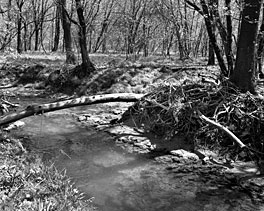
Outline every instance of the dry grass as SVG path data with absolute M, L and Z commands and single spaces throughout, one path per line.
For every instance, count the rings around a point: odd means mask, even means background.
M 77 190 L 69 179 L 65 174 L 65 172 L 59 172 L 53 165 L 49 166 L 45 166 L 40 159 L 36 156 L 24 151 L 19 140 L 14 139 L 10 139 L 2 134 L 0 145 L 0 161 L 1 159 L 0 168 L 0 210 L 37 211 L 50 211 L 54 210 L 77 211 L 85 211 L 94 210 L 89 200 L 84 200 L 84 195 Z

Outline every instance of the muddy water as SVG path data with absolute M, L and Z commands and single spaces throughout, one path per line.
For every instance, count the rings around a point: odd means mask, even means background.
M 88 198 L 93 198 L 94 203 L 99 210 L 108 211 L 179 211 L 191 211 L 202 210 L 206 211 L 235 210 L 261 210 L 261 208 L 251 202 L 249 196 L 231 188 L 207 184 L 195 173 L 174 173 L 168 170 L 166 165 L 157 163 L 147 156 L 141 155 L 130 154 L 115 145 L 112 137 L 106 133 L 101 131 L 97 131 L 91 127 L 86 127 L 77 122 L 71 113 L 81 113 L 88 108 L 82 107 L 69 110 L 51 113 L 44 116 L 31 117 L 24 120 L 26 124 L 19 135 L 28 135 L 31 141 L 30 148 L 43 156 L 43 160 L 54 162 L 58 169 L 66 169 L 67 173 L 75 182 L 79 189 L 85 193 Z

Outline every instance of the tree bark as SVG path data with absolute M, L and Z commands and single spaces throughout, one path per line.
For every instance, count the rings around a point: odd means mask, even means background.
M 223 57 L 221 50 L 218 45 L 217 42 L 216 37 L 213 32 L 212 27 L 213 29 L 212 22 L 209 17 L 210 16 L 209 12 L 208 7 L 205 2 L 205 0 L 200 0 L 202 8 L 204 19 L 210 41 L 214 48 L 215 53 L 220 67 L 221 71 L 224 76 L 227 76 L 228 74 L 228 73 Z
M 207 65 L 215 65 L 215 57 L 214 48 L 211 42 L 209 40 L 209 48 L 208 52 L 209 50 L 208 57 L 208 61 Z
M 263 18 L 264 12 L 264 8 L 262 5 L 262 19 L 260 29 L 258 35 L 258 40 L 257 38 L 258 43 L 257 56 L 257 72 L 256 76 L 258 74 L 259 78 L 263 79 L 264 77 L 264 73 L 262 69 L 263 67 L 263 55 L 264 51 L 263 53 L 264 47 L 264 16 Z M 262 1 L 263 3 L 263 0 Z
M 228 71 L 226 67 L 222 53 L 217 43 L 216 37 L 213 32 L 212 27 L 212 20 L 211 20 L 208 7 L 205 1 L 206 0 L 200 0 L 200 3 L 202 7 L 202 9 L 192 2 L 188 0 L 185 0 L 187 4 L 188 4 L 192 7 L 204 17 L 206 27 L 209 38 L 210 41 L 214 48 L 215 53 L 220 67 L 221 71 L 224 76 L 228 76 Z
M 64 33 L 64 39 L 66 55 L 66 63 L 69 64 L 76 64 L 76 58 L 72 49 L 72 45 L 71 28 L 71 23 L 67 15 L 66 6 L 66 0 L 61 0 L 61 4 L 62 20 L 62 25 Z
M 234 66 L 232 47 L 232 25 L 231 4 L 231 0 L 225 0 L 225 5 L 227 9 L 226 14 L 226 21 L 227 31 L 226 48 L 226 55 L 228 67 L 229 75 L 232 75 L 233 71 L 233 64 Z
M 96 42 L 94 46 L 93 52 L 97 52 L 102 45 L 102 52 L 104 53 L 106 50 L 106 34 L 108 30 L 110 22 L 111 22 L 110 16 L 111 16 L 115 1 L 113 0 L 110 1 L 109 3 L 109 0 L 105 6 L 105 9 L 102 22 L 101 23 L 101 27 L 100 32 L 97 38 Z
M 234 71 L 230 78 L 230 80 L 244 92 L 248 91 L 255 94 L 255 78 L 256 60 L 255 56 L 256 50 L 256 45 L 258 25 L 260 10 L 261 5 L 259 0 L 245 0 L 243 9 L 242 14 L 242 19 L 239 36 L 238 41 L 238 46 L 235 66 Z
M 107 32 L 108 24 L 108 20 L 103 20 L 103 22 L 101 24 L 102 26 L 99 34 L 97 38 L 97 39 L 93 52 L 96 53 L 105 40 L 104 32 L 105 33 Z
M 39 105 L 31 105 L 29 106 L 25 109 L 19 112 L 8 114 L 0 118 L 0 126 L 2 126 L 30 116 L 38 114 L 41 114 L 54 111 L 73 107 L 85 105 L 89 105 L 102 103 L 113 102 L 135 102 L 142 98 L 145 95 L 141 94 L 125 93 L 122 93 L 118 94 L 114 94 L 98 95 L 73 99 L 63 101 L 59 102 L 45 104 Z
M 21 36 L 22 32 L 21 34 L 22 30 L 22 18 L 20 14 L 16 15 L 18 16 L 17 27 L 17 53 L 20 54 L 22 53 L 22 41 Z
M 60 32 L 60 26 L 61 12 L 60 7 L 58 4 L 56 8 L 55 24 L 55 28 L 54 43 L 52 50 L 52 52 L 56 52 L 58 49 L 59 44 Z
M 28 49 L 28 27 L 26 22 L 24 22 L 24 41 L 23 39 L 24 45 L 24 51 L 26 52 Z
M 211 25 L 212 29 L 213 36 L 215 36 L 216 27 L 215 26 L 215 20 L 214 13 L 215 9 L 219 9 L 218 8 L 218 0 L 216 0 L 217 4 L 215 4 L 215 0 L 210 0 L 208 4 L 209 4 L 210 8 L 214 8 L 209 11 L 210 17 L 211 20 L 213 24 Z M 207 65 L 215 65 L 215 58 L 214 47 L 210 39 L 209 38 L 209 42 L 208 51 L 209 51 L 208 56 L 208 61 Z M 216 6 L 217 8 L 215 8 Z
M 17 17 L 17 51 L 19 54 L 22 53 L 22 8 L 24 4 L 24 1 L 17 1 L 18 12 Z
M 39 25 L 38 21 L 35 21 L 35 43 L 34 50 L 37 51 L 38 50 L 39 38 L 39 26 L 37 25 Z
M 228 72 L 228 77 L 233 71 L 233 63 L 232 44 L 232 24 L 231 15 L 230 0 L 225 0 L 226 12 L 225 11 L 226 17 L 226 29 L 225 27 L 221 20 L 220 15 L 218 10 L 219 6 L 219 0 L 209 0 L 210 10 L 212 14 L 212 19 L 214 20 L 214 24 L 217 28 L 221 37 L 222 42 L 224 49 L 225 54 L 227 62 Z
M 84 76 L 88 75 L 92 72 L 95 71 L 95 68 L 93 64 L 90 60 L 88 53 L 87 45 L 86 32 L 86 25 L 84 16 L 83 5 L 82 5 L 80 0 L 75 0 L 76 4 L 77 13 L 79 22 L 79 42 L 81 50 L 82 64 L 82 66 L 84 73 L 83 77 Z

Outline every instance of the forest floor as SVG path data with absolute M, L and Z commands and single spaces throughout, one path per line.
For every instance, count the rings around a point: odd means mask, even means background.
M 259 81 L 257 90 L 260 96 L 253 96 L 248 93 L 239 93 L 231 87 L 227 88 L 219 85 L 219 66 L 206 66 L 206 59 L 197 59 L 181 61 L 170 58 L 164 58 L 160 56 L 127 60 L 121 55 L 91 55 L 91 59 L 96 67 L 96 71 L 86 78 L 79 77 L 74 66 L 65 64 L 63 55 L 53 54 L 46 55 L 26 54 L 21 56 L 15 55 L 1 55 L 0 60 L 1 70 L 0 75 L 1 81 L 2 115 L 16 109 L 12 102 L 18 102 L 23 99 L 20 106 L 25 107 L 30 99 L 43 99 L 48 102 L 73 98 L 83 95 L 88 95 L 115 93 L 138 93 L 147 94 L 145 98 L 127 109 L 116 109 L 106 114 L 100 113 L 93 115 L 89 114 L 78 116 L 78 120 L 89 125 L 96 125 L 97 130 L 106 130 L 116 137 L 116 144 L 132 153 L 154 153 L 157 161 L 171 164 L 170 168 L 175 172 L 192 171 L 199 167 L 196 163 L 207 164 L 225 169 L 229 176 L 224 176 L 222 170 L 215 170 L 212 177 L 218 174 L 220 180 L 227 180 L 234 183 L 243 191 L 247 191 L 255 201 L 261 202 L 263 194 L 262 163 L 264 133 L 263 104 L 264 85 Z M 2 160 L 1 166 L 0 191 L 2 200 L 1 210 L 20 210 L 28 210 L 37 208 L 41 210 L 90 210 L 94 209 L 89 201 L 84 201 L 81 194 L 69 181 L 66 175 L 58 172 L 54 166 L 48 167 L 44 165 L 37 155 L 30 154 L 22 141 L 10 137 L 9 132 L 2 130 L 0 148 Z M 240 149 L 227 134 L 207 123 L 203 123 L 199 112 L 219 122 L 229 130 L 234 132 L 250 149 Z M 19 127 L 24 124 L 19 122 L 11 125 Z M 126 133 L 130 135 L 124 136 L 119 136 Z M 209 175 L 211 170 L 207 169 Z

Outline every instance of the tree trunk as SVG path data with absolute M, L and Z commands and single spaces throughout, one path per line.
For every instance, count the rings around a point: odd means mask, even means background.
M 26 52 L 28 49 L 28 27 L 26 22 L 24 22 L 24 41 L 23 39 L 24 45 L 24 51 Z
M 41 7 L 40 24 L 39 23 L 40 37 L 40 43 L 43 51 L 46 53 L 45 47 L 43 41 L 43 39 L 44 41 L 43 36 L 44 23 L 45 19 L 44 4 L 44 1 L 42 1 L 41 4 L 42 4 Z
M 215 8 L 209 11 L 211 22 L 212 20 L 212 26 L 211 24 L 212 32 L 214 37 L 217 35 L 215 35 L 216 30 L 215 23 L 216 22 L 215 19 L 214 12 L 217 8 L 218 10 L 218 0 L 210 0 L 209 3 L 208 3 L 211 8 Z M 209 44 L 208 49 L 209 53 L 208 54 L 208 65 L 215 65 L 215 58 L 214 47 L 210 39 L 209 40 Z
M 29 26 L 30 32 L 28 40 L 28 48 L 27 48 L 30 52 L 32 48 L 32 38 L 34 34 L 33 29 L 33 27 L 31 23 Z
M 207 65 L 215 65 L 215 57 L 214 48 L 211 42 L 209 40 L 209 50 L 208 57 L 208 61 Z
M 231 16 L 230 1 L 232 0 L 225 0 L 225 5 L 227 9 L 225 13 L 226 15 L 226 28 L 225 27 L 221 20 L 221 18 L 218 10 L 219 6 L 219 0 L 210 0 L 209 3 L 210 7 L 210 11 L 212 14 L 212 19 L 214 20 L 214 24 L 218 29 L 219 33 L 221 37 L 227 62 L 228 70 L 228 74 L 225 76 L 229 76 L 232 73 L 233 69 L 233 63 L 232 44 L 232 23 Z
M 205 0 L 200 0 L 200 1 L 202 8 L 204 19 L 210 41 L 214 48 L 215 53 L 220 67 L 221 71 L 224 76 L 227 76 L 228 74 L 228 73 L 223 57 L 221 50 L 218 45 L 217 42 L 215 34 L 214 34 L 212 29 L 213 29 L 212 23 L 209 17 L 210 16 L 207 4 L 206 5 Z
M 79 22 L 79 34 L 78 32 L 79 38 L 79 42 L 81 50 L 82 64 L 83 71 L 84 75 L 83 76 L 89 75 L 91 72 L 95 71 L 95 68 L 93 64 L 90 60 L 88 53 L 87 47 L 86 32 L 86 25 L 84 15 L 83 7 L 80 0 L 76 0 L 75 2 L 76 2 L 77 13 Z
M 55 26 L 54 44 L 53 49 L 52 47 L 52 52 L 56 52 L 58 49 L 59 44 L 60 32 L 60 23 L 61 15 L 60 8 L 59 4 L 56 8 Z
M 101 50 L 102 48 L 102 53 L 106 53 L 107 49 L 106 37 L 105 33 L 103 37 L 101 44 L 102 42 L 101 46 L 102 44 Z
M 24 1 L 17 1 L 18 12 L 17 17 L 17 51 L 19 54 L 22 53 L 22 8 L 24 4 Z
M 243 92 L 250 91 L 251 93 L 255 93 L 255 71 L 256 67 L 255 65 L 256 59 L 255 57 L 257 32 L 258 28 L 258 23 L 261 5 L 259 0 L 245 0 L 243 9 L 242 14 L 242 20 L 239 35 L 238 42 L 238 46 L 234 71 L 230 78 L 231 81 L 240 88 Z
M 66 6 L 66 0 L 61 0 L 61 4 L 62 20 L 62 25 L 64 33 L 64 39 L 66 55 L 66 63 L 69 64 L 76 64 L 76 58 L 72 49 L 72 45 L 71 28 L 71 23 L 67 15 Z
M 225 0 L 225 5 L 227 9 L 226 14 L 226 19 L 227 31 L 226 48 L 226 55 L 228 66 L 229 75 L 232 75 L 233 71 L 233 65 L 234 61 L 233 60 L 232 43 L 232 16 L 231 11 L 231 0 Z
M 100 25 L 102 25 L 99 35 L 98 35 L 96 43 L 93 51 L 94 53 L 97 52 L 100 47 L 103 43 L 103 42 L 105 39 L 104 33 L 106 33 L 108 25 L 108 20 L 103 20 L 103 23 Z
M 264 42 L 264 16 L 263 18 L 264 12 L 264 8 L 262 5 L 262 19 L 259 34 L 258 32 L 258 37 L 257 42 L 258 40 L 257 58 L 257 72 L 256 76 L 258 74 L 259 78 L 263 79 L 264 77 L 264 73 L 262 69 L 263 67 L 263 58 Z
M 39 35 L 39 30 L 38 23 L 36 20 L 35 25 L 35 45 L 34 50 L 37 51 L 38 49 Z
M 17 29 L 17 52 L 18 54 L 22 53 L 22 41 L 21 36 L 22 32 L 21 34 L 22 28 L 22 18 L 20 14 L 16 15 L 18 16 Z

